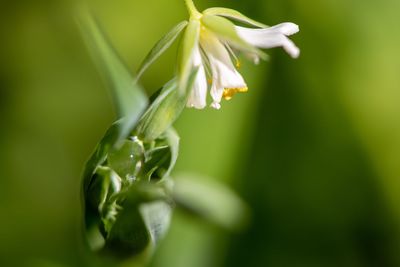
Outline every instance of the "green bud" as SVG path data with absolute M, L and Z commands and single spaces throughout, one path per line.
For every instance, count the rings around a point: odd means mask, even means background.
M 147 142 L 140 140 L 138 136 L 131 136 L 125 140 L 118 146 L 111 146 L 115 140 L 112 133 L 118 129 L 114 123 L 100 143 L 94 155 L 102 160 L 91 160 L 87 166 L 84 186 L 85 220 L 85 227 L 86 239 L 91 250 L 96 251 L 101 255 L 107 255 L 118 260 L 145 259 L 149 257 L 154 249 L 157 240 L 161 238 L 168 229 L 173 206 L 172 201 L 172 180 L 169 179 L 169 175 L 176 161 L 178 150 L 178 143 L 179 139 L 175 132 L 170 128 L 153 141 Z

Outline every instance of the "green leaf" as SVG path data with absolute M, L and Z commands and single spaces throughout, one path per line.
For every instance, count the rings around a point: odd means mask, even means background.
M 107 81 L 111 89 L 115 105 L 118 112 L 118 118 L 121 118 L 120 129 L 118 135 L 118 140 L 125 139 L 133 128 L 148 105 L 148 100 L 141 86 L 136 83 L 130 73 L 130 72 L 100 29 L 98 25 L 90 15 L 85 13 L 80 16 L 80 24 L 84 38 L 95 61 L 99 69 L 103 76 Z
M 245 52 L 254 53 L 261 57 L 261 58 L 266 59 L 267 55 L 263 52 L 255 47 L 251 45 L 241 38 L 237 33 L 235 29 L 235 25 L 229 20 L 219 16 L 208 15 L 204 15 L 201 19 L 202 24 L 213 32 L 217 34 L 220 38 L 224 39 L 234 46 Z
M 220 226 L 231 230 L 235 230 L 243 226 L 247 221 L 249 217 L 249 211 L 246 204 L 231 190 L 224 185 L 212 179 L 200 176 L 192 175 L 180 175 L 175 178 L 175 185 L 173 191 L 173 197 L 178 207 L 182 208 L 190 213 Z
M 205 15 L 217 16 L 221 16 L 236 20 L 257 27 L 261 28 L 265 28 L 269 26 L 263 24 L 252 19 L 235 10 L 227 8 L 215 7 L 214 8 L 210 8 L 205 10 L 203 13 Z
M 136 79 L 139 80 L 140 78 L 150 65 L 168 49 L 173 43 L 182 31 L 187 25 L 188 23 L 187 21 L 183 21 L 177 25 L 169 32 L 163 37 L 159 40 L 147 55 L 141 64 L 137 73 L 137 75 Z
M 196 20 L 190 20 L 186 28 L 181 45 L 179 52 L 178 76 L 179 78 L 179 90 L 181 94 L 188 88 L 187 84 L 191 73 L 191 59 L 193 50 L 197 44 L 198 46 L 200 31 L 200 21 Z

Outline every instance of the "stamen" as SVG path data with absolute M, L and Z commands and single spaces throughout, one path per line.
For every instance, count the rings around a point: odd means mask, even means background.
M 226 88 L 224 89 L 222 97 L 226 100 L 230 100 L 236 93 L 244 93 L 248 91 L 248 87 L 244 87 L 240 88 Z
M 238 68 L 242 67 L 241 66 L 241 64 L 238 58 L 232 49 L 229 45 L 229 44 L 226 43 L 224 44 L 229 53 L 234 60 L 235 62 L 235 66 Z
M 241 67 L 241 63 L 237 58 L 236 60 L 236 65 L 235 63 L 236 67 L 237 68 L 239 69 Z
M 200 51 L 201 55 L 204 68 L 206 72 L 207 77 L 212 77 L 212 73 L 210 63 L 206 53 L 203 48 L 204 47 L 200 46 Z

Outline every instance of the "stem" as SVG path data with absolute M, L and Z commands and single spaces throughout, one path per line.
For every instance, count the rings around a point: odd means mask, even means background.
M 191 18 L 197 18 L 201 17 L 201 13 L 198 11 L 193 2 L 193 0 L 184 0 L 188 11 L 190 15 Z

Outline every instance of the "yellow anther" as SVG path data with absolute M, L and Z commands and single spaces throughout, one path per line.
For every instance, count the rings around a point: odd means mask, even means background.
M 237 93 L 244 93 L 248 91 L 248 87 L 243 87 L 241 88 L 225 88 L 222 95 L 225 100 L 229 100 Z
M 240 68 L 241 67 L 241 63 L 237 58 L 236 62 L 235 66 L 236 64 L 236 68 Z

